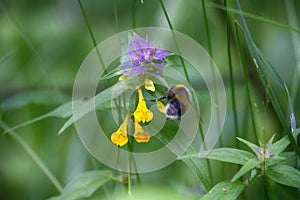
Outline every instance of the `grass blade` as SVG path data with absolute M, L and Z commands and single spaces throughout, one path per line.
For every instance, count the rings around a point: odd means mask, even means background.
M 34 161 L 45 175 L 46 175 L 56 188 L 59 192 L 62 192 L 63 188 L 59 181 L 57 179 L 54 175 L 45 164 L 34 151 L 26 142 L 22 137 L 15 132 L 14 131 L 9 134 L 9 135 L 23 147 L 23 148 Z M 7 129 L 11 129 L 5 123 L 0 120 L 0 128 L 1 126 L 4 130 Z
M 298 157 L 300 157 L 300 150 L 291 132 L 295 131 L 296 125 L 293 108 L 292 103 L 289 92 L 285 83 L 271 64 L 264 56 L 254 43 L 246 23 L 244 16 L 240 14 L 240 20 L 241 24 L 249 51 L 254 63 L 256 66 L 261 80 L 267 92 L 275 111 L 278 118 L 283 128 L 285 133 L 288 137 Z M 287 114 L 289 117 L 289 124 L 287 122 L 284 111 L 280 103 L 273 86 L 276 82 L 281 88 L 286 95 L 288 107 L 289 109 Z M 241 12 L 239 1 L 235 0 L 238 10 Z

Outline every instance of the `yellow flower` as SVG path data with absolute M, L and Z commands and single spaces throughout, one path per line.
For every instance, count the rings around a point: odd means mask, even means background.
M 146 78 L 144 81 L 145 85 L 145 89 L 148 90 L 149 90 L 153 92 L 155 91 L 155 87 L 153 81 L 151 81 L 151 80 Z
M 146 103 L 143 96 L 142 91 L 139 87 L 138 92 L 138 96 L 139 100 L 138 105 L 134 113 L 134 118 L 139 122 L 147 122 L 151 121 L 153 117 L 153 113 L 146 107 Z
M 157 107 L 159 111 L 165 114 L 165 105 L 160 101 L 155 102 L 157 103 Z
M 119 81 L 122 81 L 127 79 L 128 77 L 128 75 L 127 74 L 123 74 L 123 75 L 119 77 Z
M 130 119 L 130 115 L 128 114 L 125 119 L 123 123 L 120 126 L 118 130 L 111 135 L 111 140 L 115 145 L 120 146 L 124 146 L 128 141 L 127 132 L 127 128 L 128 120 Z
M 149 142 L 150 138 L 150 135 L 146 132 L 144 131 L 142 127 L 136 119 L 135 122 L 135 128 L 134 137 L 136 141 L 140 143 L 141 142 Z

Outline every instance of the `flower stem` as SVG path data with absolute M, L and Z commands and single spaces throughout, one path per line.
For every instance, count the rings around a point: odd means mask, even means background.
M 93 33 L 90 25 L 88 21 L 87 16 L 84 9 L 82 4 L 81 1 L 82 0 L 77 0 L 80 7 L 80 9 L 84 17 L 85 21 L 86 24 L 90 35 L 94 46 L 95 48 L 97 45 L 96 40 Z M 96 48 L 96 52 L 98 57 L 103 70 L 105 71 L 104 61 L 103 60 L 101 56 L 100 52 L 98 48 Z
M 167 21 L 170 29 L 171 29 L 173 38 L 179 55 L 181 55 L 179 47 L 175 36 L 173 27 L 169 17 L 166 9 L 164 5 L 163 0 L 160 0 L 160 3 L 162 8 Z M 188 82 L 190 83 L 190 79 L 187 71 L 186 66 L 182 57 L 180 56 L 179 56 L 181 63 L 182 64 L 185 76 Z
M 217 92 L 217 88 L 216 73 L 213 66 L 212 56 L 213 58 L 212 51 L 212 47 L 211 43 L 210 30 L 209 28 L 207 14 L 206 9 L 205 0 L 202 0 L 202 8 L 204 20 L 206 31 L 207 40 L 208 46 L 208 51 L 211 58 L 210 61 L 213 78 L 212 82 L 213 84 L 214 93 L 216 106 L 217 105 L 219 105 L 218 95 Z M 218 133 L 221 133 L 220 120 L 220 114 L 218 106 L 216 107 L 217 117 L 217 129 Z M 224 179 L 224 171 L 225 173 L 224 165 L 225 164 L 221 163 L 221 178 Z M 220 135 L 219 140 L 219 144 L 222 148 L 223 144 L 222 135 Z
M 228 11 L 226 9 L 226 26 L 227 44 L 227 51 L 229 68 L 230 80 L 231 93 L 232 103 L 233 115 L 234 119 L 235 137 L 239 137 L 239 133 L 238 122 L 236 106 L 235 91 L 235 87 L 233 75 L 232 61 L 231 54 L 231 46 L 230 27 L 230 16 Z M 239 148 L 239 143 L 237 139 L 236 141 L 235 139 L 237 148 Z M 227 0 L 224 0 L 224 6 L 227 7 Z
M 34 151 L 28 144 L 17 132 L 13 131 L 11 131 L 9 135 L 17 142 L 19 143 L 28 154 L 31 157 L 41 170 L 49 179 L 56 188 L 60 193 L 63 191 L 63 187 L 62 185 L 55 176 L 49 169 L 45 164 Z M 0 120 L 0 128 L 1 126 L 4 130 L 9 129 L 10 129 L 10 127 Z
M 253 130 L 255 137 L 256 142 L 258 143 L 258 138 L 257 131 L 254 114 L 254 109 L 252 103 L 251 93 L 250 88 L 250 83 L 248 78 L 248 74 L 247 70 L 245 66 L 245 62 L 241 54 L 240 53 L 240 58 L 243 72 L 245 81 L 248 99 L 248 105 L 249 105 L 252 122 Z M 239 35 L 238 30 L 237 22 L 235 22 L 235 28 L 237 44 L 237 52 L 241 52 L 241 48 L 240 39 Z

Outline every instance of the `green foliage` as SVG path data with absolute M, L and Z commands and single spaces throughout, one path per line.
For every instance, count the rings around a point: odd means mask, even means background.
M 110 101 L 115 98 L 122 94 L 128 87 L 122 82 L 106 89 L 87 101 L 81 100 L 74 101 L 72 102 L 68 102 L 58 107 L 52 111 L 44 115 L 35 118 L 16 126 L 11 128 L 4 131 L 4 134 L 10 132 L 14 130 L 41 120 L 47 118 L 51 117 L 66 118 L 70 117 L 68 121 L 64 124 L 62 128 L 60 129 L 59 134 L 61 133 L 76 121 L 95 109 L 101 111 L 105 110 L 112 109 L 111 106 Z M 27 96 L 22 96 L 22 98 L 18 100 L 13 101 L 10 105 L 12 107 L 20 106 L 20 101 L 24 99 L 24 101 L 27 100 Z M 76 120 L 71 116 L 76 115 Z M 73 107 L 76 107 L 77 109 L 73 111 Z M 92 105 L 95 101 L 95 107 Z M 113 93 L 116 96 L 112 97 Z
M 4 111 L 13 109 L 17 109 L 25 106 L 31 103 L 41 104 L 46 105 L 57 105 L 63 103 L 68 100 L 70 100 L 68 96 L 60 92 L 53 90 L 32 90 L 34 91 L 30 91 L 22 92 L 16 95 L 5 100 L 1 105 L 1 110 Z
M 237 139 L 250 147 L 254 154 L 241 150 L 230 148 L 225 148 L 213 149 L 210 151 L 205 151 L 195 154 L 187 154 L 178 158 L 191 162 L 196 162 L 197 160 L 208 159 L 216 160 L 224 162 L 233 163 L 243 165 L 240 169 L 233 177 L 230 183 L 224 182 L 215 185 L 202 199 L 236 199 L 246 186 L 257 178 L 259 174 L 266 175 L 273 180 L 278 183 L 293 187 L 298 187 L 300 184 L 300 171 L 292 167 L 286 165 L 279 161 L 286 159 L 283 157 L 278 156 L 290 143 L 289 139 L 284 137 L 277 142 L 273 144 L 272 143 L 274 136 L 265 144 L 261 144 L 261 147 L 241 138 Z M 252 170 L 250 178 L 243 184 L 237 180 L 247 173 Z M 299 127 L 294 133 L 296 137 L 299 133 Z M 274 154 L 269 154 L 271 148 L 273 151 Z M 231 188 L 228 190 L 225 188 Z
M 212 184 L 208 176 L 208 172 L 206 164 L 204 161 L 196 158 L 190 157 L 192 158 L 182 158 L 182 159 L 190 169 L 192 169 L 196 174 L 199 179 L 203 185 L 206 191 L 208 191 L 211 189 L 212 185 Z
M 266 175 L 273 180 L 278 183 L 292 187 L 299 187 L 300 183 L 300 171 L 290 166 L 286 165 L 276 165 L 269 167 L 267 170 Z
M 79 175 L 66 185 L 61 194 L 58 196 L 50 198 L 49 200 L 73 200 L 90 197 L 97 189 L 106 183 L 112 180 L 113 177 L 111 171 L 106 171 L 108 170 L 102 171 L 98 170 L 96 171 L 88 171 L 83 173 Z
M 221 161 L 224 162 L 232 163 L 242 165 L 246 163 L 249 159 L 255 158 L 256 157 L 252 154 L 246 151 L 232 148 L 221 148 L 219 149 L 214 149 L 207 151 L 203 151 L 196 154 L 189 154 L 179 157 L 179 159 L 187 160 L 190 159 L 203 159 L 203 158 Z
M 243 183 L 236 181 L 238 182 L 228 182 L 224 181 L 226 182 L 221 182 L 214 186 L 206 195 L 201 198 L 201 200 L 212 200 L 210 199 L 219 200 L 230 200 L 237 199 L 242 192 L 244 190 L 245 186 Z
M 296 124 L 294 115 L 294 111 L 291 98 L 286 84 L 284 80 L 280 76 L 273 66 L 267 59 L 255 44 L 252 38 L 247 25 L 245 19 L 243 15 L 239 15 L 241 25 L 243 29 L 246 42 L 247 46 L 260 78 L 273 106 L 278 118 L 288 137 L 295 150 L 295 152 L 300 159 L 300 151 L 298 146 L 295 140 L 292 135 L 292 133 L 296 128 Z M 283 94 L 287 95 L 286 96 L 287 104 L 282 105 L 279 100 L 278 96 Z M 238 11 L 241 12 L 239 1 L 235 0 L 237 7 Z M 275 90 L 275 86 L 277 83 L 280 87 L 280 90 Z M 285 111 L 285 109 L 287 106 L 289 110 Z M 288 122 L 286 119 L 286 114 L 288 117 Z M 238 34 L 237 32 L 237 37 L 239 37 Z
M 295 193 L 288 192 L 300 187 L 299 160 L 294 158 L 300 155 L 299 145 L 296 141 L 300 132 L 300 128 L 296 129 L 296 118 L 299 118 L 299 81 L 297 67 L 300 61 L 297 53 L 298 35 L 290 37 L 289 32 L 295 34 L 299 33 L 299 19 L 290 15 L 299 9 L 299 1 L 275 1 L 271 3 L 256 0 L 243 3 L 246 9 L 242 10 L 238 1 L 224 1 L 224 5 L 203 0 L 199 1 L 101 1 L 35 2 L 31 1 L 26 3 L 13 0 L 0 2 L 0 90 L 0 126 L 6 134 L 0 140 L 0 173 L 1 185 L 0 199 L 44 199 L 58 192 L 63 192 L 52 199 L 159 199 L 243 199 L 242 192 L 247 189 L 245 193 L 246 199 L 261 197 L 256 191 L 258 186 L 247 187 L 258 183 L 257 178 L 261 177 L 272 180 L 271 185 L 264 181 L 265 194 L 272 192 L 284 193 L 286 199 L 297 198 Z M 176 162 L 169 167 L 154 173 L 136 175 L 142 180 L 131 180 L 131 173 L 123 184 L 105 184 L 116 180 L 111 171 L 87 171 L 74 178 L 75 173 L 89 169 L 99 169 L 99 165 L 91 156 L 87 156 L 83 146 L 77 139 L 75 133 L 58 136 L 50 133 L 63 133 L 78 120 L 94 110 L 98 112 L 116 109 L 120 113 L 126 113 L 135 107 L 134 101 L 122 103 L 121 95 L 125 92 L 132 89 L 128 83 L 122 82 L 115 84 L 118 74 L 114 65 L 120 61 L 115 61 L 99 79 L 99 85 L 102 89 L 102 82 L 108 83 L 108 87 L 95 95 L 97 96 L 70 101 L 73 84 L 76 72 L 85 55 L 100 42 L 119 31 L 144 26 L 157 26 L 157 22 L 161 26 L 186 34 L 204 46 L 219 66 L 224 80 L 230 80 L 231 86 L 226 92 L 233 102 L 227 111 L 227 118 L 220 142 L 215 149 L 198 152 L 198 143 L 202 143 L 204 139 L 199 136 L 192 146 L 184 155 L 179 157 L 187 166 L 181 167 L 181 162 Z M 195 76 L 181 57 L 177 59 L 166 59 L 167 66 L 179 71 L 195 89 L 195 93 L 200 99 L 201 115 L 204 119 L 201 125 L 207 126 L 209 114 L 207 110 L 212 106 L 207 98 L 211 95 L 205 92 L 205 83 Z M 157 149 L 168 144 L 175 137 L 174 130 L 178 130 L 180 121 L 169 120 L 162 131 L 151 138 L 150 147 L 143 144 L 132 145 L 132 149 Z M 212 164 L 211 160 L 234 164 L 232 168 Z M 62 187 L 58 180 L 71 179 L 62 191 Z M 257 144 L 260 139 L 264 140 L 276 133 L 267 143 Z M 291 187 L 283 191 L 276 190 L 280 187 L 277 183 Z M 191 182 L 202 190 L 193 191 L 190 186 Z M 245 143 L 252 151 L 239 149 Z M 179 150 L 173 145 L 170 149 L 176 154 Z M 177 188 L 187 188 L 193 195 Z M 18 133 L 13 130 L 28 126 Z M 232 173 L 231 181 L 223 181 Z M 121 101 L 113 106 L 111 100 Z M 102 62 L 101 53 L 97 48 L 97 53 Z M 226 23 L 227 37 L 223 36 Z M 121 103 L 126 104 L 126 108 L 119 108 Z M 228 61 L 230 66 L 229 72 L 225 65 Z M 240 69 L 240 57 L 244 69 Z M 227 57 L 224 51 L 227 42 Z M 252 117 L 249 121 L 249 106 Z M 40 121 L 34 126 L 27 125 Z M 112 11 L 116 14 L 113 21 Z M 34 134 L 41 131 L 45 134 Z M 294 52 L 288 49 L 294 47 Z M 6 126 L 13 123 L 13 127 Z M 245 36 L 240 38 L 239 33 Z
M 241 168 L 233 177 L 231 180 L 231 182 L 233 182 L 237 180 L 251 170 L 255 168 L 261 164 L 263 162 L 261 161 L 260 161 L 255 158 L 251 159 L 249 159 Z

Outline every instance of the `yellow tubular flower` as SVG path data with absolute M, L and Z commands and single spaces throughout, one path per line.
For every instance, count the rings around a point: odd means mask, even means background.
M 155 91 L 155 87 L 153 81 L 151 81 L 151 80 L 146 78 L 144 81 L 145 85 L 145 89 L 148 90 L 149 90 L 153 92 Z
M 147 122 L 151 121 L 153 117 L 153 113 L 146 107 L 146 103 L 143 96 L 142 91 L 139 87 L 138 92 L 138 99 L 139 97 L 138 105 L 134 113 L 134 118 L 139 122 Z
M 123 123 L 120 126 L 118 130 L 111 135 L 111 140 L 115 145 L 119 146 L 123 146 L 128 142 L 127 131 L 127 125 L 130 118 L 130 115 L 128 114 L 125 119 Z
M 136 141 L 140 143 L 143 142 L 149 142 L 150 138 L 150 135 L 146 132 L 144 131 L 142 127 L 136 119 L 135 122 L 135 128 L 134 137 Z

